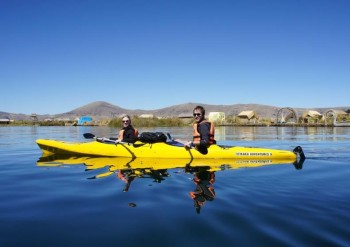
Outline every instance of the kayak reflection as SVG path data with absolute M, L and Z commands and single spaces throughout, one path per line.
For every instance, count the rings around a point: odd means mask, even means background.
M 302 169 L 303 160 L 297 162 L 293 159 L 289 159 L 283 160 L 279 159 L 275 160 L 271 159 L 238 159 L 234 160 L 228 159 L 171 159 L 141 158 L 111 157 L 81 157 L 65 155 L 52 155 L 50 156 L 42 156 L 37 162 L 37 166 L 44 167 L 56 167 L 70 165 L 84 165 L 87 171 L 94 171 L 98 174 L 88 179 L 97 179 L 113 175 L 125 183 L 122 189 L 123 192 L 128 192 L 132 183 L 135 179 L 144 178 L 152 179 L 153 182 L 160 183 L 164 180 L 169 177 L 169 170 L 176 169 L 182 169 L 187 174 L 192 174 L 195 187 L 193 191 L 189 192 L 189 196 L 193 199 L 194 206 L 198 215 L 206 202 L 215 200 L 216 194 L 214 189 L 215 177 L 215 172 L 226 170 L 264 166 L 267 165 L 294 165 L 295 169 Z
M 125 188 L 124 186 L 123 192 L 127 192 L 128 191 L 132 181 L 134 181 L 134 179 L 138 177 L 140 178 L 144 178 L 149 177 L 147 178 L 152 178 L 154 183 L 155 182 L 160 183 L 164 178 L 169 176 L 169 174 L 166 169 L 155 170 L 151 169 L 121 169 L 116 172 L 118 178 L 126 183 Z
M 196 191 L 207 191 L 203 186 L 203 178 L 201 173 L 206 172 L 212 172 L 224 170 L 263 166 L 265 165 L 284 164 L 293 164 L 297 170 L 302 168 L 302 162 L 297 162 L 293 159 L 278 160 L 268 159 L 196 159 L 170 159 L 144 158 L 110 157 L 85 157 L 66 155 L 51 155 L 49 156 L 42 156 L 37 162 L 38 166 L 46 167 L 70 165 L 85 165 L 87 171 L 95 170 L 98 174 L 88 179 L 94 179 L 101 178 L 115 174 L 120 180 L 124 181 L 126 185 L 123 191 L 128 192 L 131 183 L 137 178 L 151 178 L 155 182 L 159 183 L 167 177 L 169 176 L 168 170 L 180 168 L 187 172 L 193 173 L 195 177 L 194 181 L 197 186 Z M 195 193 L 190 196 L 196 197 L 197 193 Z M 206 193 L 208 196 L 210 193 Z
M 256 167 L 268 165 L 293 164 L 297 170 L 302 168 L 303 160 L 300 162 L 293 159 L 212 159 L 191 159 L 143 158 L 111 157 L 95 157 L 63 155 L 52 155 L 48 156 L 41 156 L 37 162 L 37 166 L 46 167 L 51 167 L 67 165 L 77 165 L 82 164 L 86 166 L 86 170 L 96 170 L 107 167 L 108 171 L 99 174 L 91 178 L 100 178 L 114 174 L 120 170 L 129 170 L 136 171 L 138 176 L 147 175 L 156 179 L 162 179 L 162 174 L 159 178 L 159 171 L 180 168 L 186 169 L 202 167 L 206 167 L 207 170 L 214 171 L 226 170 L 243 168 Z

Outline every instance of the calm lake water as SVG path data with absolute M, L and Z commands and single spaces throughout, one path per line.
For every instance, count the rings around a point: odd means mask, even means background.
M 186 171 L 182 168 L 168 169 L 166 173 L 158 174 L 140 170 L 138 174 L 126 173 L 133 179 L 127 192 L 123 192 L 127 184 L 118 177 L 118 171 L 111 171 L 109 163 L 94 170 L 84 164 L 66 165 L 53 164 L 45 166 L 37 163 L 42 153 L 34 141 L 39 138 L 57 139 L 69 141 L 85 141 L 82 134 L 87 133 L 108 137 L 115 136 L 118 130 L 104 127 L 16 127 L 0 126 L 0 166 L 1 170 L 0 191 L 0 246 L 183 246 L 350 246 L 350 127 L 329 128 L 255 127 L 218 127 L 216 137 L 219 144 L 264 147 L 290 150 L 299 145 L 303 148 L 306 158 L 301 169 L 297 169 L 291 164 L 278 164 L 236 169 L 225 169 L 224 165 L 221 170 L 214 172 L 215 180 L 212 186 L 216 195 L 204 197 L 205 201 L 199 208 L 188 194 L 198 189 L 193 180 L 195 171 Z M 140 131 L 159 131 L 170 132 L 174 138 L 189 139 L 191 135 L 191 128 L 163 128 L 153 129 L 139 128 Z M 203 170 L 204 178 L 209 173 Z

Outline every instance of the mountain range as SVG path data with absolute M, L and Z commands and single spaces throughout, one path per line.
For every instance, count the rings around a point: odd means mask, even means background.
M 260 118 L 270 118 L 274 116 L 281 107 L 258 104 L 245 104 L 223 105 L 213 105 L 198 103 L 186 103 L 153 110 L 146 110 L 138 109 L 134 110 L 126 109 L 120 107 L 103 101 L 96 101 L 65 113 L 50 115 L 49 114 L 37 116 L 38 120 L 43 120 L 49 118 L 74 119 L 78 117 L 87 115 L 96 120 L 109 119 L 120 116 L 122 114 L 134 115 L 151 114 L 157 117 L 176 117 L 191 116 L 193 108 L 197 105 L 201 105 L 206 109 L 206 113 L 213 112 L 224 112 L 226 116 L 233 115 L 237 115 L 243 111 L 255 111 Z M 328 110 L 334 109 L 347 111 L 350 107 L 346 107 L 312 108 L 313 109 L 305 108 L 294 108 L 291 106 L 284 106 L 292 108 L 297 112 L 299 116 L 308 110 L 314 110 L 324 114 Z M 9 118 L 15 120 L 31 120 L 31 115 L 2 112 L 0 110 L 0 118 Z

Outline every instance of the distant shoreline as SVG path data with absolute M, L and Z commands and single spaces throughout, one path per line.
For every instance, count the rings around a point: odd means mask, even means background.
M 305 123 L 291 124 L 229 124 L 215 125 L 218 126 L 230 126 L 249 127 L 350 127 L 350 122 L 346 125 L 337 126 L 333 124 L 309 124 Z
M 343 122 L 338 125 L 321 123 L 290 123 L 280 124 L 272 123 L 268 124 L 264 123 L 252 123 L 240 124 L 234 123 L 220 124 L 216 124 L 217 127 L 328 127 L 326 128 L 333 127 L 331 128 L 338 127 L 350 127 L 350 122 Z M 0 124 L 0 127 L 13 126 L 37 126 L 46 127 L 50 126 L 55 127 L 59 126 L 66 127 L 81 127 L 92 126 L 97 127 L 108 126 L 104 124 L 94 124 L 88 125 L 90 124 L 82 125 L 76 125 L 68 124 L 64 125 L 60 124 L 53 124 L 47 125 L 47 123 L 45 122 L 37 122 L 35 123 L 24 123 L 20 124 L 16 123 L 16 124 L 11 123 L 5 124 Z M 158 127 L 177 127 L 179 126 L 172 126 L 170 125 L 166 126 L 163 125 Z M 140 125 L 139 128 L 146 127 L 151 127 L 149 126 L 144 126 Z M 158 126 L 152 126 L 152 127 L 156 127 Z M 182 126 L 185 127 L 187 126 Z

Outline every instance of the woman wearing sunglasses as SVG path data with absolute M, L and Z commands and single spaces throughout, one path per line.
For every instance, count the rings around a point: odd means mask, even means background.
M 214 123 L 210 122 L 205 119 L 205 109 L 201 106 L 196 106 L 193 111 L 193 116 L 195 120 L 195 122 L 193 125 L 193 140 L 185 144 L 185 147 L 190 148 L 190 147 L 194 147 L 199 151 L 204 154 L 205 154 L 209 151 L 207 149 L 211 144 L 215 144 L 216 142 L 214 138 L 215 132 L 215 128 Z
M 130 116 L 125 114 L 125 115 L 122 116 L 122 127 L 119 132 L 118 138 L 116 141 L 116 143 L 123 142 L 129 143 L 133 143 L 137 140 L 138 136 L 138 130 L 131 125 L 131 120 Z

